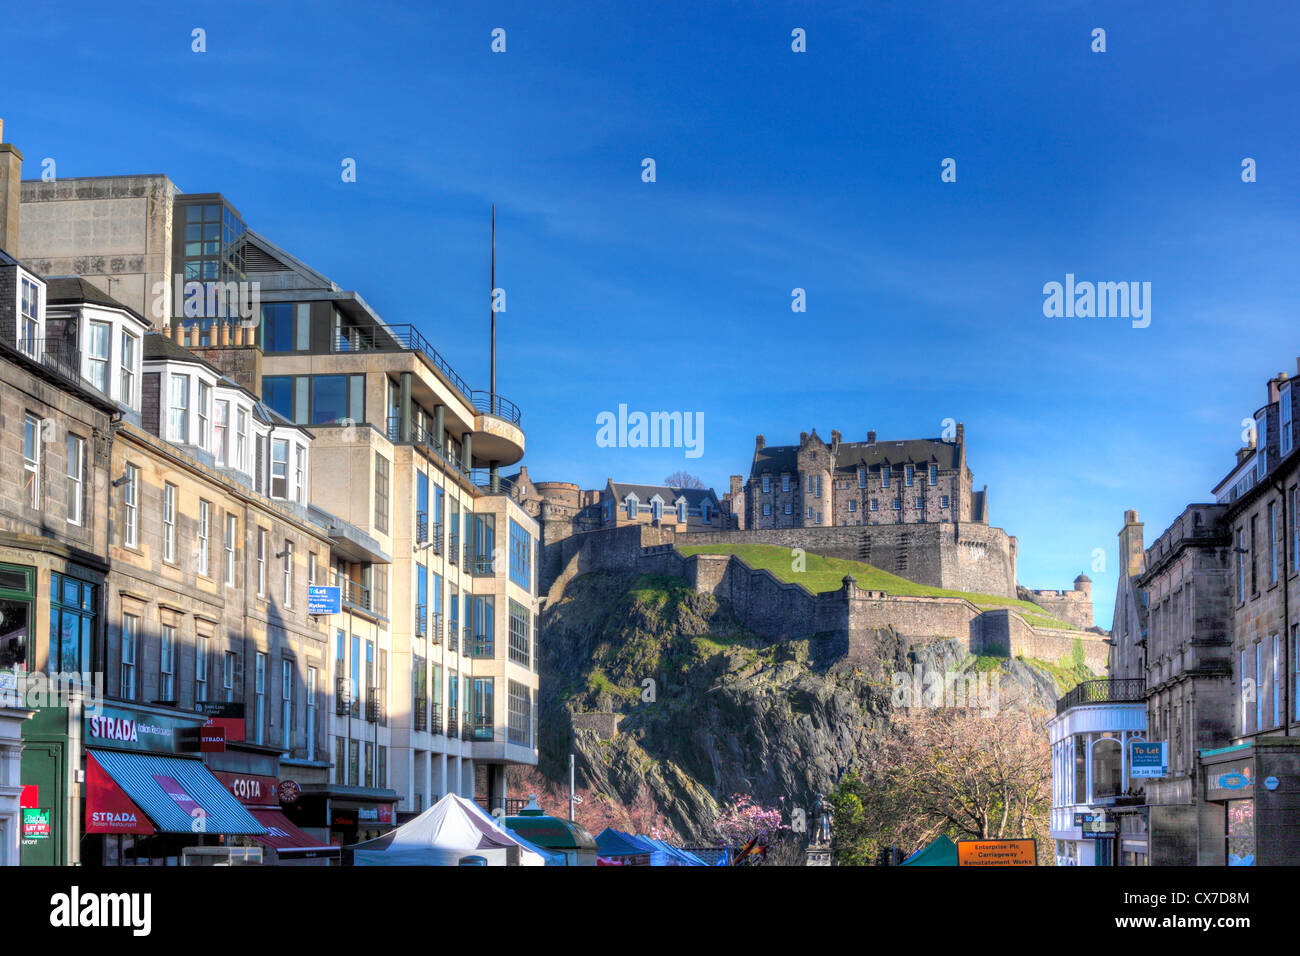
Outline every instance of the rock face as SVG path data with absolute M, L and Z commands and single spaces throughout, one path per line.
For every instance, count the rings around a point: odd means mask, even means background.
M 810 807 L 816 792 L 829 792 L 840 775 L 886 733 L 901 701 L 898 687 L 918 687 L 922 675 L 935 672 L 992 684 L 1002 706 L 1050 707 L 1060 692 L 1058 682 L 1045 670 L 1019 660 L 974 659 L 958 640 L 910 646 L 890 629 L 877 631 L 873 658 L 851 662 L 839 658 L 828 635 L 773 641 L 744 628 L 714 596 L 696 592 L 680 579 L 598 572 L 575 577 L 545 610 L 541 636 L 540 773 L 557 782 L 565 776 L 570 749 L 576 754 L 579 773 L 585 785 L 619 803 L 648 798 L 684 838 L 706 840 L 721 803 L 745 793 L 764 806 Z

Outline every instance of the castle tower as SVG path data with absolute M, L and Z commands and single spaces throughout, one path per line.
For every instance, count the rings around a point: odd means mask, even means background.
M 1085 574 L 1080 573 L 1074 581 L 1074 591 L 1083 593 L 1087 597 L 1090 602 L 1091 598 L 1091 579 Z

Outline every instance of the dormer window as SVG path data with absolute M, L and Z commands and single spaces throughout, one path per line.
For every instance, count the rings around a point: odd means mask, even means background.
M 40 347 L 39 343 L 42 336 L 41 327 L 41 286 L 36 282 L 22 275 L 20 283 L 20 308 L 17 328 L 20 349 L 30 356 L 36 356 Z
M 91 321 L 88 326 L 87 347 L 87 377 L 91 385 L 105 394 L 109 394 L 109 379 L 108 374 L 110 354 L 111 324 L 104 322 Z
M 905 467 L 905 481 L 907 487 L 912 487 L 914 482 L 914 467 L 910 464 Z
M 701 503 L 701 511 L 703 523 L 707 524 L 711 523 L 711 509 L 708 502 Z
M 687 519 L 687 505 L 685 499 L 680 499 L 676 504 L 677 519 L 681 523 L 685 523 Z M 770 505 L 766 506 L 770 511 Z
M 858 469 L 858 487 L 861 489 L 866 487 L 866 468 L 861 465 Z
M 168 438 L 172 441 L 187 443 L 189 436 L 188 421 L 190 376 L 186 375 L 171 374 L 168 379 Z
M 1261 479 L 1267 474 L 1267 418 L 1265 412 L 1257 420 L 1257 479 Z
M 656 497 L 651 503 L 652 517 L 656 520 L 662 519 L 662 501 Z
M 1280 452 L 1283 457 L 1291 452 L 1293 446 L 1292 407 L 1291 386 L 1288 384 L 1279 391 Z
M 889 490 L 891 481 L 891 469 L 887 466 L 883 466 L 881 471 L 882 477 L 882 487 Z
M 271 470 L 270 497 L 284 499 L 288 497 L 288 480 L 289 442 L 284 439 L 273 439 L 271 445 Z
M 135 385 L 139 355 L 137 338 L 124 330 L 122 330 L 119 353 L 119 393 L 118 400 L 123 404 L 133 408 L 138 408 L 135 392 Z
M 634 520 L 637 516 L 638 504 L 637 499 L 633 496 L 629 496 L 626 500 L 627 517 Z
M 937 465 L 931 464 L 929 467 L 928 483 L 933 486 L 937 484 L 938 470 Z

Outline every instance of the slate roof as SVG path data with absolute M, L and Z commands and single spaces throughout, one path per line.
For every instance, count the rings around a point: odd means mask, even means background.
M 934 438 L 897 441 L 857 442 L 841 442 L 836 457 L 836 469 L 840 471 L 854 471 L 860 466 L 874 468 L 885 464 L 897 465 L 910 463 L 916 465 L 935 463 L 942 471 L 958 468 L 961 448 L 958 443 Z M 796 473 L 799 446 L 794 445 L 769 446 L 756 450 L 751 468 L 751 477 L 765 474 Z
M 87 303 L 113 308 L 126 312 L 148 326 L 147 320 L 132 308 L 115 299 L 107 293 L 79 275 L 45 276 L 47 291 L 47 303 L 54 304 Z
M 709 502 L 716 505 L 719 501 L 712 489 L 673 488 L 662 485 L 652 485 L 610 482 L 616 500 L 623 502 L 629 494 L 634 494 L 639 502 L 647 504 L 657 493 L 667 506 L 675 503 L 679 497 L 685 497 L 689 508 L 698 508 L 702 502 Z

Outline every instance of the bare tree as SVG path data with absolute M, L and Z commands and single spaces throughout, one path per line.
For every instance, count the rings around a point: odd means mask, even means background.
M 702 489 L 705 487 L 701 479 L 689 473 L 680 470 L 667 476 L 664 480 L 664 484 L 668 487 L 672 488 L 695 489 Z

